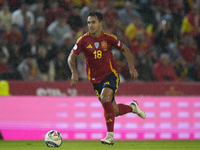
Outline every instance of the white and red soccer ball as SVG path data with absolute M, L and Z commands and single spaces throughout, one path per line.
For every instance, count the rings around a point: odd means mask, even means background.
M 54 130 L 50 130 L 52 131 L 47 132 L 45 136 L 45 144 L 49 147 L 60 147 L 62 143 L 63 139 L 62 138 L 62 134 L 61 136 L 60 132 Z

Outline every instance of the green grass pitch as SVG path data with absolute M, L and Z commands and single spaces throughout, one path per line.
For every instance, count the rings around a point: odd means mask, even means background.
M 98 141 L 80 141 L 76 140 L 72 141 L 68 140 L 63 141 L 61 147 L 57 148 L 50 148 L 45 145 L 44 141 L 6 141 L 0 140 L 0 150 L 48 150 L 52 149 L 65 150 L 200 150 L 200 140 L 178 140 L 174 141 L 170 140 L 164 140 L 156 141 L 152 140 L 130 141 L 118 141 L 116 140 L 114 145 L 113 146 L 109 145 L 103 145 Z

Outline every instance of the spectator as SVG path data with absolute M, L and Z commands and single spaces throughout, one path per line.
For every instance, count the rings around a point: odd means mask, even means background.
M 113 49 L 112 52 L 114 58 L 116 62 L 117 68 L 117 70 L 120 75 L 120 82 L 125 82 L 126 80 L 130 80 L 129 69 L 127 64 L 126 61 L 124 61 L 123 57 L 121 56 L 123 56 L 121 52 L 122 51 L 120 51 L 117 49 Z
M 91 3 L 90 4 L 83 7 L 80 11 L 81 16 L 83 24 L 83 26 L 87 26 L 87 18 L 90 11 L 101 11 L 98 7 L 98 1 L 96 0 L 91 0 Z
M 22 59 L 21 55 L 20 54 L 20 43 L 16 41 L 9 44 L 9 49 L 10 53 L 9 62 L 10 66 L 14 69 L 16 69 L 19 64 L 21 63 Z
M 76 61 L 77 61 L 77 69 L 79 77 L 80 82 L 81 81 L 85 81 L 88 80 L 88 77 L 85 71 L 86 68 L 86 64 L 84 54 L 82 51 L 80 54 L 79 52 L 79 56 L 78 54 Z
M 113 33 L 114 32 L 115 20 L 119 19 L 118 13 L 116 8 L 115 7 L 115 2 L 114 0 L 110 0 L 109 2 L 108 0 L 108 5 L 105 10 L 104 16 L 104 20 L 106 21 L 104 21 L 106 25 L 109 29 L 110 33 Z
M 124 5 L 124 8 L 123 9 L 119 9 L 118 13 L 121 21 L 123 24 L 123 26 L 127 27 L 136 17 L 141 18 L 139 13 L 135 10 L 131 2 L 130 1 L 126 1 Z
M 46 26 L 46 21 L 44 17 L 38 17 L 36 20 L 36 24 L 35 31 L 36 39 L 37 43 L 41 43 L 45 42 L 45 39 L 47 35 Z
M 138 57 L 138 63 L 137 67 L 136 65 L 137 69 L 139 75 L 138 80 L 143 81 L 153 81 L 154 79 L 153 71 L 151 66 L 149 62 L 148 61 L 148 60 L 147 56 L 145 52 L 139 52 Z
M 189 66 L 193 64 L 195 58 L 198 53 L 198 50 L 193 38 L 190 34 L 188 34 L 184 36 L 183 39 L 183 45 L 182 43 L 179 47 L 179 51 L 183 57 L 186 61 Z
M 125 35 L 128 41 L 132 42 L 136 36 L 138 31 L 144 31 L 144 30 L 141 19 L 137 17 L 133 20 L 133 22 L 128 25 L 125 30 Z
M 59 4 L 57 0 L 51 0 L 47 1 L 49 2 L 48 4 L 49 8 L 45 9 L 46 26 L 48 27 L 49 25 L 55 21 L 59 14 L 65 14 L 65 10 L 61 7 L 59 7 Z
M 38 17 L 44 17 L 45 19 L 44 5 L 45 7 L 44 0 L 36 0 L 36 2 L 35 6 L 32 11 L 34 15 L 35 19 L 35 21 L 36 21 Z
M 175 43 L 175 42 L 177 39 L 176 35 L 174 31 L 173 21 L 169 18 L 167 20 L 165 19 L 160 21 L 158 24 L 157 30 L 155 32 L 155 36 L 154 43 L 157 48 L 158 52 L 158 56 L 159 55 L 163 53 L 168 53 L 168 47 L 170 43 Z
M 188 70 L 186 61 L 185 61 L 181 55 L 177 56 L 176 60 L 175 60 L 173 65 L 176 73 L 178 77 L 179 81 L 185 81 L 187 76 Z
M 0 54 L 0 80 L 20 80 L 22 79 L 21 76 L 18 71 L 14 68 L 11 67 L 13 66 L 10 66 L 8 58 L 3 54 Z
M 49 71 L 50 64 L 49 60 L 47 56 L 47 52 L 48 52 L 45 45 L 40 44 L 38 47 L 38 55 L 36 60 L 38 68 L 41 74 L 40 73 L 41 77 L 41 80 L 44 81 L 49 81 L 50 79 L 50 75 L 49 73 L 50 69 Z
M 188 33 L 192 35 L 195 40 L 197 44 L 198 49 L 200 50 L 200 32 L 199 34 L 200 28 L 200 9 L 199 5 L 195 3 L 196 4 L 193 4 L 192 10 L 185 16 L 182 22 L 182 25 L 181 30 L 182 36 L 185 36 L 185 34 L 189 34 Z
M 56 17 L 58 18 L 52 23 L 48 26 L 47 31 L 50 35 L 51 34 L 54 39 L 55 42 L 58 47 L 62 46 L 62 45 L 64 41 L 64 39 L 63 35 L 67 33 L 71 33 L 72 35 L 72 31 L 71 28 L 69 24 L 66 24 L 66 18 L 64 14 L 60 14 Z
M 22 37 L 22 43 L 23 43 L 27 40 L 27 36 L 33 32 L 34 32 L 34 29 L 31 25 L 31 18 L 29 16 L 25 16 L 24 18 L 24 22 L 22 26 L 21 24 L 19 27 Z
M 83 26 L 82 19 L 80 15 L 80 8 L 79 7 L 75 5 L 75 6 L 72 7 L 72 12 L 68 19 L 67 23 L 69 24 L 72 30 L 76 33 L 80 30 L 80 28 L 84 27 Z
M 106 8 L 109 4 L 108 5 L 109 1 L 107 0 L 97 0 L 98 2 L 98 8 L 100 8 L 101 9 L 103 14 L 105 13 Z M 111 1 L 113 0 L 109 0 Z
M 183 10 L 184 10 L 183 3 L 181 0 L 157 0 L 157 5 L 160 9 L 161 14 L 160 15 L 162 16 L 166 14 L 170 14 L 172 15 L 174 20 L 177 20 L 173 23 L 176 23 L 178 27 L 180 27 L 182 18 Z
M 158 1 L 154 0 L 138 0 L 140 1 L 135 1 L 137 6 L 137 9 L 141 16 L 141 19 L 144 21 L 145 25 L 152 25 L 156 24 L 156 20 L 157 22 L 156 18 L 158 13 L 160 13 L 160 10 L 159 12 L 156 6 L 156 2 Z M 161 18 L 157 18 L 158 20 Z
M 50 71 L 52 75 L 51 75 L 53 78 L 54 74 L 55 72 L 55 79 L 56 81 L 69 80 L 71 78 L 71 74 L 68 64 L 66 60 L 67 59 L 66 55 L 64 51 L 58 51 L 58 53 L 56 57 L 53 61 L 51 61 L 50 67 Z
M 35 24 L 34 15 L 29 9 L 29 7 L 28 3 L 24 2 L 22 2 L 20 8 L 13 12 L 12 15 L 12 24 L 17 24 L 19 26 L 24 24 L 24 20 L 25 16 L 31 17 L 30 18 L 31 26 L 33 26 Z
M 149 57 L 148 57 L 150 65 L 153 66 L 156 62 L 157 64 L 158 58 L 157 50 L 155 46 L 151 46 L 149 49 Z
M 171 63 L 173 64 L 174 62 L 180 54 L 180 53 L 176 44 L 172 43 L 170 43 L 168 47 L 168 55 L 169 53 Z
M 137 31 L 137 35 L 136 35 L 135 39 L 131 44 L 130 50 L 133 55 L 134 55 L 136 59 L 138 58 L 138 54 L 141 52 L 145 53 L 145 55 L 148 55 L 149 54 L 149 50 L 150 46 L 148 42 L 146 41 L 145 36 L 145 32 L 143 31 Z
M 70 56 L 69 55 L 75 43 L 75 41 L 72 35 L 68 33 L 64 35 L 64 44 L 61 49 L 65 52 L 66 56 Z
M 17 68 L 22 77 L 23 80 L 28 80 L 33 81 L 40 80 L 40 73 L 38 67 L 36 63 L 36 61 L 33 55 L 29 53 L 26 53 L 26 55 L 22 62 L 21 62 Z
M 71 12 L 71 9 L 73 5 L 74 5 L 73 0 L 61 0 L 61 6 L 66 10 L 64 11 Z
M 183 36 L 188 33 L 191 33 L 189 34 L 193 35 L 194 39 L 198 34 L 198 33 L 200 26 L 200 15 L 199 17 L 200 13 L 200 10 L 199 5 L 195 4 L 192 6 L 192 10 L 187 14 L 186 15 L 183 19 L 182 23 L 181 32 Z
M 53 36 L 47 33 L 47 35 L 45 39 L 45 44 L 48 51 L 48 59 L 51 60 L 55 58 L 57 53 L 57 47 L 55 43 L 54 38 L 52 37 Z
M 0 29 L 6 31 L 10 30 L 11 26 L 11 12 L 9 10 L 9 4 L 7 2 L 4 2 L 3 6 L 2 4 L 2 8 L 0 12 Z
M 194 62 L 192 66 L 190 68 L 189 66 L 188 72 L 188 76 L 191 81 L 200 81 L 200 56 L 198 53 L 198 56 L 197 54 Z
M 170 62 L 170 59 L 168 54 L 164 53 L 162 55 L 161 53 L 160 59 L 161 60 L 157 62 L 153 67 L 153 72 L 156 80 L 159 81 L 177 81 L 178 79 L 178 78 L 174 69 Z
M 1 53 L 5 54 L 8 59 L 9 59 L 10 55 L 9 49 L 8 46 L 8 36 L 7 38 L 6 34 L 3 33 L 0 37 L 0 53 Z
M 17 41 L 21 43 L 22 41 L 22 35 L 20 31 L 19 26 L 16 24 L 12 24 L 11 29 L 8 31 L 7 31 L 6 35 L 8 39 L 8 43 L 9 42 Z
M 27 54 L 28 53 L 29 53 L 36 57 L 37 53 L 37 46 L 35 34 L 31 33 L 30 33 L 27 38 L 27 41 L 23 43 L 20 49 L 20 54 L 24 59 Z
M 8 59 L 5 54 L 1 53 L 0 54 L 0 74 L 9 70 L 10 68 L 9 64 L 8 63 Z

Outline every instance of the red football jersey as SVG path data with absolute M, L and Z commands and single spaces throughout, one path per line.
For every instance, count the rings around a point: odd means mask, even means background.
M 116 73 L 116 69 L 117 69 L 115 60 L 114 59 L 112 53 L 112 46 L 113 46 L 118 49 L 121 49 L 123 44 L 116 36 L 103 31 L 100 37 L 96 38 L 92 37 L 89 32 L 80 37 L 76 42 L 75 46 L 73 48 L 73 53 L 77 54 L 78 55 L 83 49 L 86 61 L 86 70 L 88 77 L 89 81 L 93 83 L 99 83 L 108 75 L 113 72 Z

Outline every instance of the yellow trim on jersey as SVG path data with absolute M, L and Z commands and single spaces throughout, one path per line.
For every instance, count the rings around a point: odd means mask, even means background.
M 109 61 L 111 70 L 117 78 L 116 81 L 116 87 L 117 87 L 115 91 L 115 94 L 117 92 L 119 83 L 119 75 L 115 69 L 113 69 L 112 64 L 110 58 Z
M 117 37 L 115 35 L 105 32 L 102 33 L 104 34 L 112 37 L 116 40 L 117 40 Z
M 84 37 L 90 35 L 88 31 L 87 33 L 83 35 L 79 38 L 78 39 L 76 42 L 76 44 Z
M 88 78 L 90 82 L 91 80 L 91 72 L 89 66 L 88 68 Z

